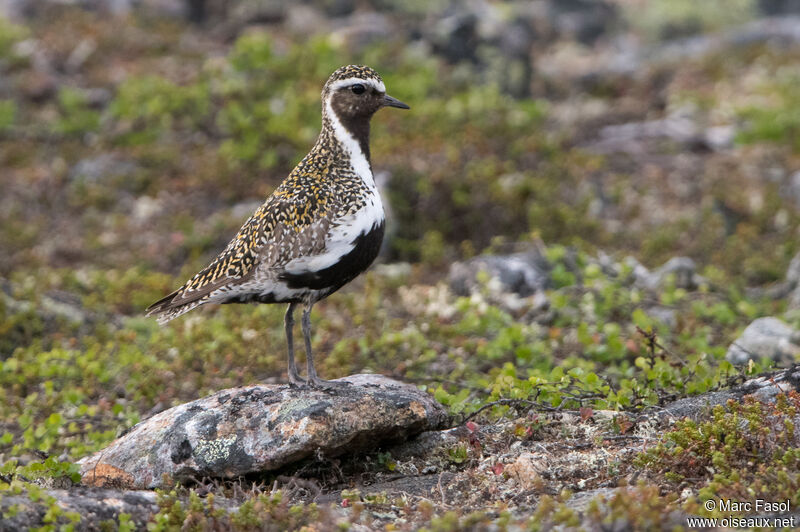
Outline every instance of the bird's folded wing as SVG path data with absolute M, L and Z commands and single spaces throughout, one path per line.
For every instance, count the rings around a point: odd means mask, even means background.
M 202 300 L 220 288 L 245 282 L 253 276 L 257 265 L 267 269 L 280 270 L 284 265 L 299 257 L 318 254 L 324 251 L 326 243 L 325 238 L 330 222 L 328 214 L 324 209 L 324 203 L 317 202 L 293 201 L 273 194 L 246 222 L 220 255 L 215 260 L 184 284 L 181 288 L 150 306 L 147 310 L 147 315 L 157 314 Z

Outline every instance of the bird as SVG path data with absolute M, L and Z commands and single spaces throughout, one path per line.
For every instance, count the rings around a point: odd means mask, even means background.
M 308 153 L 244 224 L 222 252 L 216 258 L 179 288 L 146 309 L 146 316 L 154 316 L 163 324 L 207 303 L 287 303 L 284 326 L 288 352 L 288 381 L 294 387 L 330 388 L 332 383 L 321 379 L 315 370 L 311 344 L 311 311 L 314 304 L 330 295 L 365 271 L 377 256 L 382 244 L 385 227 L 384 208 L 373 175 L 369 148 L 370 120 L 377 111 L 385 107 L 409 109 L 408 105 L 387 94 L 383 79 L 373 68 L 361 65 L 346 65 L 334 71 L 322 88 L 322 126 L 316 142 Z M 301 322 L 307 361 L 306 379 L 302 379 L 296 365 L 293 334 L 295 310 L 303 305 Z

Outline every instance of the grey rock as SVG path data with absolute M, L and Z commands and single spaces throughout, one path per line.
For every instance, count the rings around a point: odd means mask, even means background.
M 692 289 L 696 288 L 705 281 L 697 274 L 695 262 L 690 258 L 686 257 L 674 257 L 652 273 L 658 286 L 662 285 L 670 278 L 674 276 L 674 280 L 676 288 Z
M 413 386 L 378 375 L 360 374 L 337 380 L 338 385 L 330 390 L 317 390 L 279 385 L 256 385 L 221 391 L 205 398 L 169 409 L 142 422 L 104 449 L 80 461 L 83 484 L 100 487 L 153 488 L 163 486 L 164 475 L 174 480 L 207 477 L 234 478 L 251 473 L 273 470 L 313 456 L 334 456 L 373 447 L 382 441 L 397 440 L 427 430 L 441 428 L 448 420 L 447 411 L 429 395 Z
M 777 362 L 793 362 L 800 353 L 800 348 L 797 344 L 798 332 L 782 321 L 773 317 L 765 317 L 756 320 L 746 327 L 742 334 L 729 348 L 726 354 L 726 359 L 734 364 L 744 364 L 751 360 L 758 360 L 765 358 Z
M 599 139 L 589 144 L 589 148 L 599 153 L 625 153 L 636 154 L 645 152 L 647 149 L 646 142 L 661 139 L 670 141 L 685 147 L 692 147 L 699 143 L 703 138 L 696 123 L 688 113 L 676 113 L 661 119 L 605 126 L 599 132 Z
M 630 268 L 632 280 L 636 286 L 645 287 L 649 285 L 652 275 L 648 268 L 643 265 L 633 256 L 627 256 L 624 260 L 624 264 Z
M 792 259 L 787 269 L 786 276 L 786 280 L 792 287 L 796 287 L 800 282 L 800 253 L 797 253 Z
M 775 372 L 758 376 L 730 389 L 707 393 L 693 397 L 688 397 L 671 403 L 654 411 L 660 419 L 673 419 L 687 417 L 698 420 L 711 407 L 725 404 L 730 400 L 740 401 L 745 395 L 751 395 L 761 401 L 769 403 L 774 402 L 778 394 L 800 390 L 800 365 L 795 364 L 788 368 Z M 650 417 L 650 412 L 646 412 L 644 418 Z
M 375 12 L 366 12 L 364 13 L 357 13 L 345 19 L 342 27 L 331 34 L 331 40 L 338 41 L 344 43 L 349 49 L 357 51 L 362 50 L 377 42 L 385 42 L 390 36 L 396 32 L 396 26 L 392 24 L 385 15 Z
M 448 278 L 451 289 L 456 295 L 466 296 L 480 291 L 482 285 L 478 279 L 481 272 L 486 272 L 490 278 L 490 282 L 497 282 L 503 291 L 514 293 L 523 297 L 530 296 L 547 288 L 550 284 L 549 270 L 550 266 L 545 257 L 537 250 L 502 256 L 480 256 L 464 262 L 457 262 L 451 265 Z
M 800 209 L 800 171 L 796 171 L 789 177 L 789 181 L 783 188 L 786 195 L 793 200 L 794 204 Z
M 656 270 L 651 272 L 632 257 L 627 257 L 624 262 L 631 267 L 635 285 L 645 289 L 655 290 L 663 286 L 673 278 L 675 287 L 692 290 L 707 283 L 706 279 L 696 273 L 696 266 L 693 260 L 687 257 L 674 257 Z

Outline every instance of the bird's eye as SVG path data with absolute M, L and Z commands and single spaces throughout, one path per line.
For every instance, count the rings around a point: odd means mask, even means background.
M 364 93 L 366 89 L 364 85 L 362 84 L 355 84 L 350 87 L 352 92 L 355 94 L 359 95 Z

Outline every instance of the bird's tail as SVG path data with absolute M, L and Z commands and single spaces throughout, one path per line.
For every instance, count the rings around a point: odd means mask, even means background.
M 149 306 L 146 310 L 146 316 L 155 316 L 159 324 L 163 325 L 204 303 L 205 301 L 199 299 L 186 301 L 180 297 L 180 291 L 175 291 Z

